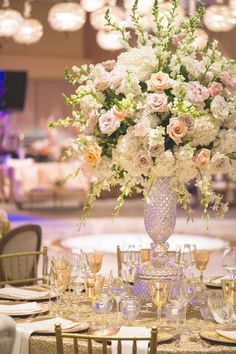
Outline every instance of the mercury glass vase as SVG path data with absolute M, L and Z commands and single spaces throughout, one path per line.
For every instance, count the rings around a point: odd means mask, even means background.
M 145 202 L 144 213 L 144 219 L 146 231 L 152 240 L 151 247 L 152 251 L 151 260 L 142 264 L 136 271 L 134 289 L 135 295 L 139 296 L 144 304 L 150 303 L 151 307 L 150 281 L 160 278 L 165 279 L 174 279 L 177 275 L 177 269 L 171 260 L 168 256 L 168 243 L 166 242 L 173 232 L 175 227 L 176 219 L 176 213 L 177 197 L 176 193 L 171 186 L 171 178 L 167 177 L 160 177 L 155 182 L 151 190 L 149 200 Z

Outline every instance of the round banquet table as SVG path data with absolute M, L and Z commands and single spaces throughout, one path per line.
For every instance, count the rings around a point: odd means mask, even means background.
M 201 339 L 199 335 L 200 331 L 213 328 L 222 328 L 222 325 L 216 323 L 211 321 L 204 321 L 199 318 L 199 314 L 187 314 L 187 325 L 191 333 L 191 336 L 184 336 L 178 344 L 174 338 L 168 342 L 159 344 L 157 348 L 157 353 L 166 354 L 195 354 L 200 353 L 205 354 L 209 353 L 214 354 L 221 354 L 236 353 L 236 345 L 224 344 L 209 341 Z M 56 341 L 54 335 L 41 335 L 33 334 L 30 339 L 30 354 L 56 354 Z M 77 308 L 64 308 L 62 316 L 77 321 L 87 321 L 91 322 L 91 305 L 84 303 Z M 154 314 L 152 315 L 141 315 L 136 321 L 127 321 L 120 318 L 121 325 L 130 326 L 145 326 L 149 327 L 158 325 Z M 112 314 L 102 315 L 96 314 L 93 318 L 94 326 L 99 329 L 102 325 L 113 326 L 116 320 L 116 313 L 110 313 Z M 64 342 L 65 354 L 73 354 L 73 341 L 67 338 Z M 87 348 L 85 342 L 80 341 L 79 344 L 80 354 L 87 354 Z M 102 349 L 101 344 L 94 342 L 95 354 L 102 354 Z M 166 327 L 166 331 L 175 331 L 173 327 L 171 328 L 163 318 L 161 326 Z M 112 354 L 110 347 L 107 354 Z

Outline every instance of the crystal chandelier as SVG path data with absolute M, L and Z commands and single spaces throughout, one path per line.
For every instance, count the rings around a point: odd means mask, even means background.
M 217 32 L 226 32 L 232 30 L 236 24 L 235 17 L 231 8 L 223 3 L 223 0 L 217 0 L 215 5 L 209 6 L 204 16 L 203 21 L 205 25 L 210 31 Z
M 23 19 L 22 18 L 21 14 L 17 11 L 11 9 L 10 7 L 9 0 L 4 0 L 3 5 L 1 10 L 0 8 L 0 37 L 4 37 L 8 38 L 13 36 L 18 30 L 20 26 Z
M 82 7 L 78 4 L 74 2 L 65 2 L 54 5 L 50 10 L 48 16 L 48 21 L 50 25 L 54 30 L 64 32 L 69 32 L 76 31 L 82 28 L 85 22 L 86 16 L 85 12 Z
M 13 36 L 14 41 L 19 44 L 23 44 L 28 45 L 38 42 L 41 38 L 43 34 L 43 27 L 41 23 L 36 19 L 30 18 L 31 14 L 31 2 L 27 0 L 24 4 L 24 19 L 23 19 L 19 29 L 18 30 Z

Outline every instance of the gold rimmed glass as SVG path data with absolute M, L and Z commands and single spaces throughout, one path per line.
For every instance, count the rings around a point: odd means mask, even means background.
M 224 300 L 231 308 L 231 321 L 232 323 L 235 317 L 236 295 L 236 279 L 223 279 L 221 280 L 223 296 Z
M 103 253 L 97 252 L 90 252 L 85 254 L 86 256 L 87 263 L 89 268 L 91 272 L 94 276 L 100 271 L 102 264 L 103 257 Z
M 193 254 L 194 254 L 195 265 L 196 267 L 200 272 L 200 281 L 203 282 L 203 275 L 205 270 L 206 270 L 209 260 L 209 251 L 207 250 L 194 250 Z
M 151 282 L 151 295 L 153 303 L 156 305 L 157 309 L 157 320 L 160 321 L 161 319 L 162 310 L 162 306 L 165 305 L 168 299 L 170 289 L 171 281 L 170 279 L 159 279 Z
M 141 262 L 143 263 L 149 261 L 150 261 L 151 257 L 151 249 L 145 248 L 147 249 L 141 249 L 140 252 Z

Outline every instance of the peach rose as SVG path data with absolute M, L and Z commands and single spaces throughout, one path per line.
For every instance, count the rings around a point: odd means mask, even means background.
M 101 154 L 102 150 L 99 145 L 96 142 L 92 144 L 88 146 L 88 147 L 84 152 L 84 157 L 86 162 L 90 165 L 95 166 L 99 164 L 101 160 Z
M 152 74 L 150 80 L 147 81 L 148 91 L 153 91 L 159 93 L 163 93 L 164 91 L 165 90 L 171 88 L 173 85 L 173 81 L 169 76 L 169 75 L 164 73 L 160 71 L 160 72 Z
M 105 69 L 106 70 L 110 71 L 113 70 L 114 66 L 115 66 L 116 62 L 115 60 L 108 60 L 106 61 L 101 63 L 101 64 Z
M 151 168 L 152 166 L 152 161 L 151 156 L 146 152 L 147 151 L 139 150 L 135 156 L 135 158 L 136 166 L 142 170 L 147 170 Z
M 109 87 L 108 75 L 104 74 L 102 74 L 95 78 L 94 83 L 95 89 L 99 91 L 102 91 Z
M 202 149 L 196 157 L 195 160 L 196 163 L 199 168 L 205 168 L 208 164 L 210 160 L 211 151 L 207 149 Z
M 113 106 L 113 108 L 111 110 L 112 115 L 119 121 L 123 121 L 127 115 L 127 112 L 126 111 L 122 111 L 118 110 L 119 109 L 115 106 Z
M 220 83 L 216 82 L 210 82 L 208 86 L 208 92 L 210 96 L 214 97 L 218 95 L 220 92 L 221 94 L 222 89 L 222 85 Z
M 169 125 L 167 127 L 167 132 L 171 139 L 174 140 L 175 143 L 178 144 L 182 142 L 182 139 L 186 134 L 188 130 L 187 126 L 185 125 L 183 121 L 178 119 L 179 118 L 171 118 L 170 121 Z

